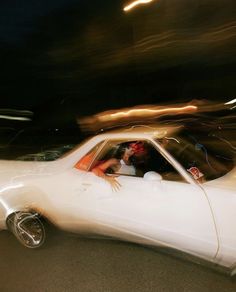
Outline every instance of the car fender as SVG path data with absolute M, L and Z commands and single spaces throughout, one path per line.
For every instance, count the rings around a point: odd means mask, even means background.
M 236 215 L 235 210 L 236 206 L 235 201 L 236 203 L 236 195 L 234 191 L 229 189 L 221 189 L 205 184 L 204 188 L 208 196 L 210 203 L 212 207 L 217 228 L 217 231 L 219 239 L 219 249 L 216 260 L 221 265 L 229 267 L 227 268 L 232 268 L 236 266 L 236 235 L 234 231 L 234 224 L 236 221 Z
M 34 186 L 27 185 L 27 186 L 22 183 L 13 183 L 13 184 L 1 187 L 0 192 L 0 229 L 7 229 L 6 222 L 7 217 L 14 212 L 21 211 L 34 211 L 44 215 L 43 203 L 46 199 L 46 195 L 42 191 L 42 190 Z

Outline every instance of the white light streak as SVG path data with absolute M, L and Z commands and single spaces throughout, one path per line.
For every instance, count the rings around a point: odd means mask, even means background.
M 164 137 L 168 140 L 173 140 L 177 142 L 179 145 L 180 143 L 181 142 L 177 139 L 173 137 Z
M 146 4 L 151 2 L 154 0 L 137 0 L 133 2 L 123 8 L 124 11 L 128 11 L 130 10 L 136 6 L 142 4 Z
M 14 116 L 4 115 L 0 115 L 0 119 L 14 120 L 21 121 L 31 121 L 31 119 L 26 117 L 20 117 Z
M 16 185 L 7 186 L 0 189 L 0 193 L 7 191 L 8 190 L 15 189 L 25 186 L 21 183 L 20 183 Z
M 225 105 L 228 105 L 236 103 L 236 98 L 230 101 L 225 103 Z

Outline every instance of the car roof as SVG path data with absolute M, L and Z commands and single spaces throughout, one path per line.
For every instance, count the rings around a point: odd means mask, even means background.
M 111 130 L 99 135 L 101 137 L 104 139 L 109 139 L 114 138 L 112 139 L 127 138 L 158 138 L 160 139 L 170 135 L 179 131 L 184 127 L 180 126 L 174 126 L 150 125 L 135 125 L 137 126 L 118 128 L 120 129 Z

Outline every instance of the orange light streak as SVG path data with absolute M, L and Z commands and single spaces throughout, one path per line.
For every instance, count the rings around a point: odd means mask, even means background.
M 112 113 L 111 114 L 99 115 L 98 118 L 101 121 L 105 121 L 114 120 L 118 119 L 123 118 L 138 116 L 152 116 L 156 114 L 174 113 L 183 112 L 194 111 L 198 109 L 198 107 L 197 106 L 189 105 L 187 106 L 179 107 L 155 109 L 155 108 L 149 109 L 151 108 L 144 108 L 134 109 Z

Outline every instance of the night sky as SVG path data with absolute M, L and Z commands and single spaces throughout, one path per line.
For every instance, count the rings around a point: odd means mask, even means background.
M 92 114 L 105 110 L 144 104 L 156 104 L 186 102 L 196 99 L 227 101 L 235 97 L 236 87 L 236 4 L 235 0 L 157 0 L 126 13 L 122 9 L 129 1 L 107 0 L 91 1 L 75 0 L 1 0 L 0 5 L 0 56 L 1 60 L 0 83 L 0 115 L 6 109 L 33 111 L 33 121 L 29 123 L 15 122 L 14 127 L 24 127 L 28 126 L 59 127 L 75 121 L 76 117 Z M 0 118 L 0 126 L 6 127 L 9 122 Z

